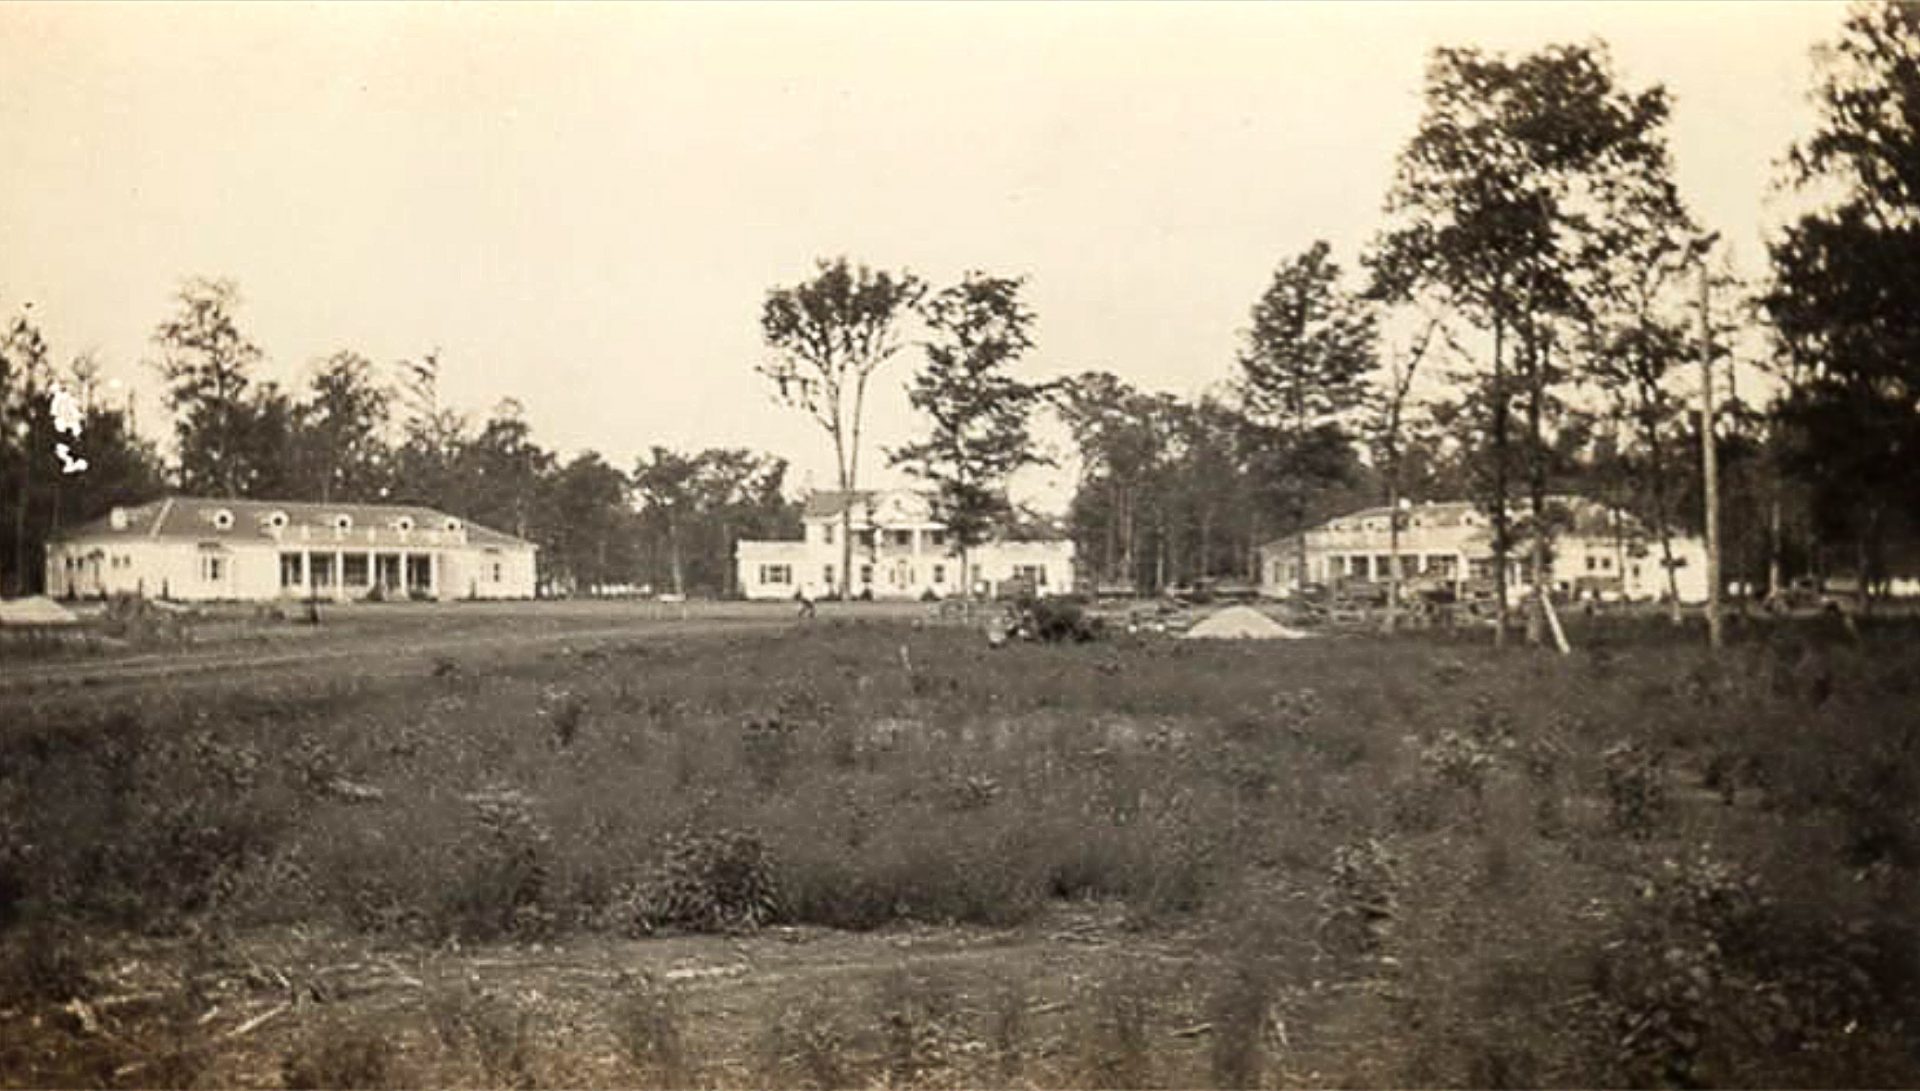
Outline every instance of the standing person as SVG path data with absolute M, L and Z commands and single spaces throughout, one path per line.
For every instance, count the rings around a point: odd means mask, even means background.
M 799 611 L 799 616 L 802 620 L 815 618 L 816 614 L 816 608 L 814 602 L 803 587 L 795 592 L 800 604 Z

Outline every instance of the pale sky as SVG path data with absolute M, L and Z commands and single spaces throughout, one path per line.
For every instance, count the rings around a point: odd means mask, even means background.
M 1741 269 L 1757 272 L 1781 204 L 1768 196 L 1780 154 L 1811 127 L 1809 49 L 1838 28 L 1839 3 L 912 4 L 0 4 L 0 314 L 30 302 L 60 359 L 93 349 L 111 378 L 137 384 L 144 430 L 159 431 L 149 338 L 184 276 L 233 277 L 243 292 L 242 325 L 270 357 L 265 375 L 298 384 L 315 358 L 349 347 L 384 363 L 440 347 L 449 400 L 478 417 L 503 396 L 520 399 L 539 440 L 567 455 L 594 447 L 624 469 L 648 446 L 744 445 L 788 456 L 796 481 L 831 486 L 831 451 L 816 425 L 772 403 L 760 376 L 759 309 L 769 286 L 796 282 L 833 254 L 949 282 L 968 269 L 1027 276 L 1040 342 L 1022 368 L 1032 378 L 1103 367 L 1140 386 L 1189 394 L 1228 377 L 1247 311 L 1279 262 L 1324 236 L 1347 267 L 1378 227 L 1394 156 L 1415 128 L 1425 55 L 1440 44 L 1513 51 L 1602 37 L 1629 87 L 1664 82 L 1676 99 L 1671 134 L 1679 186 L 1700 220 L 1724 234 Z M 900 388 L 917 358 L 896 360 L 874 408 L 866 467 L 915 428 Z

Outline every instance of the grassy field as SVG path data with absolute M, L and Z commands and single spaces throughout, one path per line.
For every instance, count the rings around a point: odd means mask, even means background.
M 748 1085 L 806 1086 L 1909 1085 L 1920 1083 L 1920 934 L 1915 927 L 1920 660 L 1911 623 L 1863 624 L 1858 642 L 1815 621 L 1749 628 L 1717 663 L 1664 622 L 1576 622 L 1574 657 L 1485 646 L 1483 633 L 1233 644 L 1122 636 L 1079 645 L 991 647 L 975 631 L 850 610 L 798 625 L 784 609 L 701 619 L 490 607 L 490 624 L 436 637 L 366 628 L 324 638 L 304 664 L 244 655 L 181 680 L 140 667 L 33 676 L 0 695 L 0 1080 L 13 1086 Z

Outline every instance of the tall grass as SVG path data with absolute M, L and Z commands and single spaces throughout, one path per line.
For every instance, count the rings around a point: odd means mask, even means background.
M 1392 997 L 1360 1008 L 1320 998 L 1321 1018 L 1358 1025 L 1391 1009 L 1386 1040 L 1319 1059 L 1358 1082 L 1457 1084 L 1912 1081 L 1920 1021 L 1910 904 L 1920 859 L 1920 731 L 1911 715 L 1918 657 L 1905 631 L 1870 628 L 1859 645 L 1804 627 L 1757 631 L 1715 663 L 1656 626 L 1632 631 L 1610 622 L 1575 631 L 1584 651 L 1568 660 L 1441 637 L 1234 646 L 1143 641 L 990 649 L 971 632 L 843 623 L 772 635 L 610 646 L 488 670 L 424 669 L 419 678 L 364 685 L 337 679 L 191 702 L 162 690 L 138 708 L 9 707 L 0 761 L 0 993 L 38 1003 L 87 991 L 85 943 L 42 944 L 56 922 L 95 931 L 332 924 L 395 942 L 544 940 L 597 932 L 745 931 L 780 922 L 865 930 L 907 921 L 1018 927 L 1065 901 L 1117 902 L 1135 929 L 1205 932 L 1223 970 L 1187 990 L 1209 1038 L 1188 1078 L 1249 1087 L 1293 1071 L 1271 1035 L 1281 999 L 1361 985 Z M 1162 990 L 1144 969 L 1084 997 L 1079 1060 L 1054 1074 L 1097 1082 L 1174 1078 L 1159 1069 Z M 848 1076 L 843 1012 L 805 1009 L 768 1034 L 771 1076 L 817 1084 Z M 888 1079 L 920 1079 L 941 1060 L 922 1033 L 960 1018 L 902 981 L 883 1002 L 896 1033 L 869 1043 Z M 491 1082 L 529 1080 L 521 1016 L 479 1003 L 444 1021 Z M 672 1011 L 641 997 L 622 1015 L 632 1065 L 672 1082 L 691 1063 Z M 289 1061 L 301 1081 L 379 1082 L 389 1061 L 344 1038 Z M 1029 1062 L 1017 1007 L 1003 1005 L 993 1047 L 1008 1077 Z

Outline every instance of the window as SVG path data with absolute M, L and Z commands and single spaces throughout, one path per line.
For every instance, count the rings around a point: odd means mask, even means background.
M 351 516 L 344 513 L 334 515 L 332 522 L 332 526 L 337 531 L 343 532 L 351 528 L 353 522 Z
M 226 509 L 219 509 L 213 513 L 212 520 L 214 527 L 219 530 L 227 530 L 232 528 L 234 521 L 233 513 Z
M 823 583 L 830 588 L 834 585 L 834 565 L 828 564 L 823 566 Z
M 1600 567 L 1602 570 L 1611 571 L 1613 567 L 1613 558 L 1610 556 L 1602 556 L 1600 559 Z
M 887 538 L 890 544 L 902 546 L 909 546 L 912 541 L 913 534 L 911 530 L 898 530 L 887 532 Z
M 932 546 L 939 547 L 944 547 L 947 543 L 947 533 L 943 530 L 934 530 L 929 533 L 929 542 Z
M 762 564 L 759 571 L 760 582 L 765 585 L 790 585 L 792 581 L 792 573 L 791 566 L 786 564 Z
M 1589 554 L 1586 558 L 1586 569 L 1590 572 L 1598 570 L 1598 558 Z
M 289 517 L 285 511 L 275 511 L 268 514 L 263 520 L 271 529 L 280 530 L 288 526 L 289 522 Z
M 396 518 L 393 522 L 394 528 L 400 532 L 405 533 L 410 532 L 414 529 L 415 523 L 411 516 L 403 515 Z
M 932 571 L 932 582 L 937 585 L 943 585 L 945 582 L 945 564 L 934 564 Z
M 827 545 L 833 545 L 835 542 L 835 525 L 828 523 L 822 526 L 822 535 L 823 543 Z
M 1046 586 L 1046 573 L 1044 565 L 1018 565 L 1013 567 L 1013 578 L 1027 583 L 1036 588 L 1042 588 Z
M 341 556 L 341 585 L 349 587 L 367 587 L 370 581 L 368 556 L 363 553 L 348 553 Z
M 442 529 L 447 532 L 457 532 L 461 527 L 460 519 L 449 517 L 442 523 Z
M 298 553 L 283 553 L 279 555 L 280 575 L 280 584 L 282 588 L 298 587 L 303 584 L 304 569 L 303 556 Z
M 491 578 L 492 582 L 497 583 L 503 582 L 503 566 L 502 562 L 494 561 L 491 567 Z
M 860 568 L 860 582 L 864 585 L 871 585 L 873 576 L 873 566 L 870 564 L 863 564 Z
M 200 556 L 200 570 L 201 578 L 207 582 L 218 582 L 224 579 L 226 569 L 224 556 L 212 554 Z

